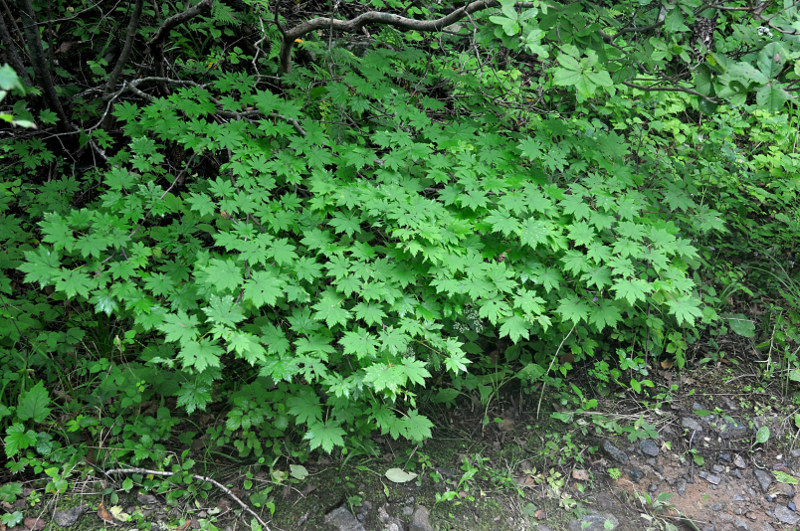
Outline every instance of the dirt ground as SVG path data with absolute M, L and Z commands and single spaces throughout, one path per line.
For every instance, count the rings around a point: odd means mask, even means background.
M 23 481 L 23 493 L 13 503 L 3 500 L 0 509 L 23 512 L 25 520 L 15 527 L 0 525 L 0 529 L 258 529 L 258 520 L 242 506 L 251 508 L 270 530 L 358 529 L 571 530 L 589 529 L 652 530 L 682 529 L 711 531 L 744 530 L 763 531 L 797 529 L 800 518 L 793 501 L 800 472 L 800 451 L 795 450 L 797 401 L 784 380 L 767 389 L 757 377 L 734 364 L 717 363 L 686 371 L 659 370 L 651 379 L 664 393 L 653 402 L 632 394 L 598 396 L 599 407 L 552 420 L 552 411 L 574 411 L 545 390 L 541 414 L 536 418 L 541 390 L 526 390 L 510 385 L 500 388 L 489 404 L 466 401 L 456 409 L 434 408 L 432 418 L 438 426 L 434 438 L 417 447 L 376 437 L 374 455 L 354 455 L 342 462 L 320 455 L 301 470 L 279 463 L 271 470 L 253 465 L 217 462 L 213 476 L 226 490 L 209 485 L 207 498 L 168 504 L 166 492 L 123 491 L 121 477 L 105 477 L 96 470 L 75 471 L 66 494 L 45 494 L 42 480 Z M 417 476 L 399 483 L 386 472 L 398 468 Z

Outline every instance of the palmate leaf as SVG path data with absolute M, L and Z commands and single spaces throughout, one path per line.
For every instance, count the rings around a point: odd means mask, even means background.
M 360 359 L 367 358 L 373 359 L 377 352 L 377 337 L 362 328 L 358 328 L 355 330 L 344 332 L 343 336 L 339 341 L 343 348 L 344 354 L 352 354 L 356 356 Z
M 581 300 L 575 295 L 570 295 L 561 300 L 557 308 L 557 312 L 562 316 L 562 320 L 565 321 L 569 320 L 574 324 L 587 320 L 589 315 L 589 307 L 587 303 Z
M 313 307 L 316 311 L 314 315 L 314 319 L 323 320 L 329 328 L 338 324 L 345 325 L 351 317 L 351 312 L 343 307 L 344 299 L 332 290 L 327 290 Z
M 193 369 L 198 372 L 202 372 L 210 367 L 220 367 L 220 356 L 224 353 L 223 349 L 208 339 L 204 338 L 199 341 L 187 341 L 181 348 L 178 354 L 178 358 L 182 361 L 183 369 Z
M 158 325 L 158 329 L 164 333 L 166 341 L 176 341 L 182 344 L 195 339 L 200 334 L 197 328 L 199 321 L 196 316 L 192 314 L 188 314 L 181 309 L 175 314 L 168 314 L 164 315 L 162 324 Z
M 276 275 L 272 270 L 254 271 L 249 279 L 244 285 L 244 298 L 252 302 L 255 307 L 259 308 L 265 305 L 273 306 L 284 293 L 284 280 Z
M 6 456 L 10 458 L 16 455 L 22 450 L 24 450 L 34 445 L 37 439 L 36 434 L 33 430 L 25 430 L 25 426 L 21 423 L 16 423 L 7 428 L 6 432 L 6 436 L 3 440 L 4 443 Z
M 517 343 L 521 338 L 529 339 L 530 335 L 528 322 L 522 317 L 518 315 L 513 315 L 510 317 L 506 318 L 500 328 L 500 337 L 509 337 L 513 343 Z
M 693 326 L 696 318 L 700 317 L 704 314 L 700 308 L 701 301 L 697 298 L 689 295 L 684 296 L 667 302 L 670 313 L 675 316 L 678 325 L 682 325 L 686 323 L 690 326 Z
M 335 446 L 344 446 L 344 438 L 345 432 L 335 421 L 315 422 L 309 428 L 308 432 L 304 435 L 304 439 L 309 441 L 311 450 L 320 448 L 327 453 L 331 452 Z

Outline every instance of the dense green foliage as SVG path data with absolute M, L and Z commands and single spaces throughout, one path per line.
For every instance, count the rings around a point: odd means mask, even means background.
M 292 70 L 281 74 L 282 29 L 266 22 L 271 9 L 286 27 L 300 23 L 275 5 L 255 2 L 214 4 L 171 30 L 163 51 L 143 45 L 182 4 L 144 5 L 140 24 L 129 24 L 128 5 L 102 17 L 88 9 L 59 21 L 58 41 L 74 38 L 89 62 L 66 58 L 52 74 L 66 109 L 56 113 L 35 67 L 18 74 L 32 82 L 18 96 L 7 119 L 36 122 L 38 131 L 15 129 L 0 142 L 4 173 L 0 198 L 0 294 L 0 394 L 5 450 L 14 471 L 60 463 L 102 446 L 91 459 L 162 463 L 173 428 L 182 421 L 184 445 L 203 432 L 208 448 L 233 444 L 242 457 L 366 448 L 372 431 L 418 441 L 432 435 L 425 404 L 454 403 L 461 392 L 489 396 L 487 375 L 519 378 L 526 390 L 543 381 L 558 393 L 575 365 L 589 370 L 603 393 L 651 388 L 650 367 L 658 359 L 686 365 L 691 343 L 723 332 L 740 294 L 786 298 L 770 309 L 781 322 L 787 357 L 797 336 L 796 242 L 800 229 L 798 118 L 792 95 L 800 70 L 798 38 L 792 34 L 795 7 L 771 16 L 745 8 L 704 13 L 701 3 L 592 5 L 572 4 L 489 7 L 436 34 L 376 25 L 369 40 L 323 30 L 298 38 Z M 134 28 L 133 56 L 110 88 L 112 36 Z M 444 3 L 433 13 L 414 7 L 405 14 L 424 21 L 456 9 Z M 700 20 L 715 20 L 714 52 L 703 45 Z M 36 61 L 30 42 L 20 35 L 20 54 Z M 405 2 L 375 2 L 374 7 L 401 12 Z M 224 422 L 211 423 L 202 410 L 216 411 Z M 116 442 L 100 445 L 101 432 Z M 37 18 L 48 11 L 34 2 Z M 759 285 L 746 277 L 759 270 Z

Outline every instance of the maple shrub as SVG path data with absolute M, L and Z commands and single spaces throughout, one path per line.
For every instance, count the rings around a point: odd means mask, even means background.
M 704 201 L 695 201 L 679 162 L 659 155 L 660 146 L 642 150 L 607 124 L 614 121 L 623 130 L 631 115 L 623 95 L 608 96 L 600 120 L 577 110 L 555 117 L 529 115 L 524 123 L 492 101 L 492 87 L 471 91 L 468 112 L 452 112 L 445 122 L 431 118 L 445 106 L 440 100 L 413 93 L 403 78 L 424 67 L 425 57 L 413 50 L 378 50 L 350 62 L 347 74 L 318 79 L 321 73 L 297 67 L 289 79 L 297 86 L 317 75 L 313 91 L 296 90 L 286 99 L 256 86 L 246 73 L 220 73 L 205 87 L 186 86 L 143 106 L 123 101 L 112 110 L 128 142 L 100 173 L 95 199 L 81 209 L 57 209 L 43 215 L 41 245 L 25 252 L 24 278 L 130 323 L 125 340 L 148 339 L 129 371 L 158 379 L 157 392 L 173 397 L 190 413 L 219 400 L 228 401 L 226 430 L 250 434 L 237 443 L 242 453 L 256 452 L 296 425 L 311 448 L 329 451 L 373 430 L 418 441 L 431 435 L 432 422 L 419 412 L 419 392 L 435 378 L 459 388 L 497 345 L 506 345 L 501 361 L 529 381 L 548 377 L 554 353 L 563 340 L 578 361 L 615 352 L 614 337 L 627 348 L 649 349 L 657 356 L 700 319 L 714 320 L 714 310 L 703 308 L 691 268 L 701 260 L 688 236 L 725 230 L 719 214 Z M 455 91 L 481 85 L 479 78 L 439 66 Z M 206 160 L 193 173 L 170 169 L 164 159 L 177 151 L 186 160 Z M 346 113 L 360 120 L 358 127 L 344 127 L 330 117 Z M 221 103 L 233 119 L 212 121 Z M 417 83 L 437 84 L 435 78 L 416 77 Z M 570 365 L 556 365 L 565 375 Z

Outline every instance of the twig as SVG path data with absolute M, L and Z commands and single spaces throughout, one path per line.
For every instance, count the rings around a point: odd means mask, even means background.
M 269 531 L 269 528 L 262 518 L 244 502 L 234 494 L 231 490 L 212 478 L 205 476 L 192 473 L 191 477 L 196 480 L 210 483 L 222 491 L 236 502 L 247 512 L 255 518 L 264 529 L 265 531 Z M 155 476 L 170 477 L 176 474 L 173 472 L 159 471 L 142 468 L 134 467 L 132 468 L 125 468 L 113 469 L 103 472 L 108 476 L 115 474 L 151 474 Z
M 566 341 L 570 336 L 576 327 L 576 322 L 573 326 L 568 333 L 562 340 L 557 349 L 545 374 L 545 376 L 549 373 L 563 346 Z M 539 399 L 537 404 L 536 417 L 538 420 L 540 413 L 540 411 L 543 395 L 547 385 L 545 380 L 543 380 L 542 390 L 541 390 Z

